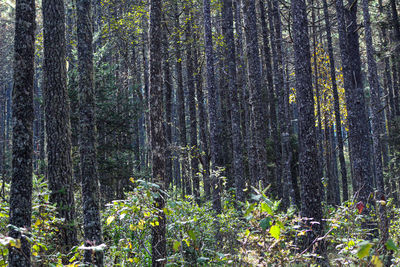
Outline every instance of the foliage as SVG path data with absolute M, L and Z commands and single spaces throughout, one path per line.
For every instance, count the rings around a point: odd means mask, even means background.
M 399 265 L 400 253 L 398 246 L 400 239 L 400 210 L 393 205 L 392 198 L 385 203 L 390 221 L 390 239 L 383 245 L 371 235 L 371 231 L 363 229 L 362 223 L 378 220 L 360 215 L 356 203 L 349 201 L 338 207 L 324 206 L 325 214 L 325 235 L 317 239 L 312 247 L 302 248 L 302 239 L 312 229 L 303 222 L 308 218 L 302 218 L 293 206 L 286 211 L 281 210 L 279 201 L 269 199 L 266 194 L 269 189 L 253 188 L 250 200 L 240 204 L 234 200 L 234 195 L 223 194 L 221 214 L 214 214 L 211 201 L 198 205 L 191 196 L 180 197 L 180 194 L 169 195 L 164 211 L 166 217 L 168 266 L 254 266 L 258 265 L 287 266 L 317 266 L 323 258 L 315 253 L 316 246 L 323 245 L 327 248 L 327 258 L 332 265 L 370 266 Z M 151 262 L 151 228 L 159 223 L 156 215 L 159 211 L 154 205 L 154 199 L 158 193 L 158 185 L 142 180 L 131 179 L 131 189 L 124 200 L 115 200 L 105 206 L 102 219 L 105 243 L 94 247 L 75 246 L 68 255 L 59 254 L 59 244 L 55 242 L 59 224 L 63 222 L 56 217 L 54 206 L 49 204 L 49 192 L 45 178 L 34 176 L 33 214 L 32 226 L 28 229 L 18 229 L 28 238 L 32 245 L 33 264 L 44 266 L 82 266 L 83 250 L 88 249 L 105 250 L 105 266 L 149 266 Z M 0 266 L 7 266 L 8 246 L 20 247 L 20 241 L 7 236 L 8 212 L 8 203 L 3 200 L 0 204 L 0 243 Z M 9 191 L 9 184 L 4 187 Z
M 18 248 L 21 246 L 20 240 L 11 238 L 6 234 L 10 228 L 20 231 L 25 238 L 31 243 L 31 250 L 33 265 L 44 266 L 62 266 L 62 260 L 65 256 L 58 252 L 61 251 L 59 243 L 54 242 L 57 238 L 58 227 L 64 222 L 56 216 L 56 206 L 49 203 L 50 192 L 46 181 L 43 176 L 39 176 L 33 175 L 33 189 L 32 212 L 32 224 L 30 228 L 18 228 L 8 224 L 9 218 L 9 207 L 7 202 L 5 201 L 0 202 L 0 266 L 7 266 L 8 247 L 11 246 Z M 8 183 L 6 186 L 7 191 L 10 189 Z
M 316 77 L 317 81 L 319 98 L 317 100 L 317 89 L 314 83 L 314 109 L 317 127 L 319 123 L 318 120 L 319 119 L 318 112 L 318 104 L 320 105 L 321 125 L 322 129 L 325 129 L 325 123 L 330 127 L 335 124 L 334 101 L 332 79 L 330 69 L 330 61 L 329 56 L 321 44 L 318 44 L 311 59 L 313 76 Z M 345 96 L 345 92 L 342 69 L 336 69 L 336 81 L 339 99 L 341 122 L 347 128 L 347 110 Z M 292 103 L 296 102 L 296 92 L 295 88 L 290 88 L 289 102 Z M 294 76 L 295 72 L 290 75 Z

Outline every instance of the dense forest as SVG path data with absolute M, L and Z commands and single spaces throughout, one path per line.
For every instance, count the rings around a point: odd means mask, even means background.
M 0 266 L 277 266 L 400 266 L 400 0 L 36 0 L 0 0 Z

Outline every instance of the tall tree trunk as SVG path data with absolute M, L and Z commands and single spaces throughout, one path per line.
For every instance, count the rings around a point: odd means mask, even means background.
M 270 140 L 272 141 L 274 148 L 272 157 L 276 165 L 269 169 L 269 173 L 271 173 L 271 190 L 272 194 L 276 197 L 282 197 L 281 190 L 279 190 L 281 183 L 281 176 L 280 174 L 282 169 L 281 166 L 281 154 L 276 113 L 276 100 L 274 90 L 274 85 L 272 72 L 273 70 L 271 62 L 271 52 L 268 35 L 268 28 L 265 13 L 265 9 L 264 0 L 259 0 L 260 17 L 261 21 L 262 35 L 263 43 L 264 73 L 264 81 L 266 82 L 266 86 L 267 90 L 264 94 L 266 95 L 265 99 L 268 104 L 269 108 L 269 112 L 265 112 L 266 115 L 268 113 L 270 129 Z M 271 23 L 269 31 L 273 34 L 273 26 Z M 276 45 L 272 41 L 272 46 Z M 271 40 L 275 40 L 273 37 Z M 270 18 L 273 16 L 269 16 Z
M 204 100 L 203 87 L 202 72 L 202 67 L 199 61 L 199 49 L 196 49 L 194 56 L 194 60 L 195 66 L 199 66 L 196 72 L 195 80 L 196 88 L 197 103 L 198 107 L 199 115 L 200 146 L 201 150 L 201 155 L 199 156 L 201 160 L 203 169 L 202 172 L 203 179 L 204 191 L 206 198 L 211 196 L 210 173 L 210 163 L 209 140 L 209 130 L 208 126 L 207 113 Z
M 5 199 L 5 185 L 6 181 L 5 172 L 5 142 L 6 144 L 5 135 L 5 94 L 6 88 L 5 83 L 4 85 L 0 85 L 0 174 L 1 178 L 0 183 L 1 183 L 0 194 L 1 199 Z
M 306 248 L 313 242 L 316 237 L 321 235 L 323 230 L 323 215 L 321 203 L 322 201 L 321 191 L 322 191 L 320 179 L 314 169 L 317 164 L 317 157 L 318 153 L 316 143 L 313 92 L 312 88 L 311 67 L 311 59 L 306 8 L 306 4 L 304 0 L 292 0 L 293 28 L 294 53 L 295 63 L 296 85 L 299 127 L 299 147 L 300 151 L 299 158 L 299 168 L 301 183 L 301 193 L 302 205 L 301 212 L 303 217 L 310 218 L 321 223 L 313 225 L 312 229 L 315 230 L 308 233 L 305 246 Z M 322 252 L 323 246 L 319 245 L 319 252 Z
M 323 0 L 323 6 L 328 45 L 328 52 L 330 64 L 330 72 L 332 84 L 332 88 L 334 100 L 334 107 L 336 127 L 336 133 L 338 144 L 339 160 L 341 169 L 342 191 L 343 197 L 343 201 L 347 201 L 349 199 L 348 190 L 348 186 L 346 165 L 344 155 L 344 145 L 342 133 L 341 128 L 341 122 L 340 107 L 339 98 L 336 79 L 336 71 L 331 32 L 331 29 L 329 13 L 327 2 L 327 0 Z
M 221 213 L 220 190 L 221 190 L 219 181 L 215 174 L 216 169 L 221 166 L 220 149 L 218 139 L 220 129 L 217 128 L 217 90 L 215 82 L 214 69 L 214 55 L 212 37 L 211 19 L 210 10 L 210 0 L 203 0 L 204 28 L 205 51 L 206 61 L 206 76 L 208 96 L 209 113 L 210 135 L 210 149 L 212 169 L 211 178 L 211 184 L 213 191 L 213 207 L 215 211 Z
M 99 193 L 97 168 L 96 145 L 95 110 L 95 100 L 93 66 L 93 50 L 92 43 L 93 39 L 91 13 L 91 0 L 77 0 L 77 19 L 78 59 L 79 89 L 80 145 L 81 174 L 82 184 L 82 195 L 84 226 L 84 231 L 85 247 L 97 246 L 103 243 L 100 217 L 99 202 Z M 99 266 L 103 266 L 103 251 L 85 250 L 85 262 Z
M 372 131 L 373 147 L 373 155 L 375 166 L 375 170 L 377 191 L 376 197 L 377 199 L 386 201 L 384 185 L 383 167 L 382 158 L 382 142 L 381 138 L 384 134 L 384 116 L 380 91 L 381 91 L 375 58 L 375 52 L 373 44 L 371 24 L 369 10 L 369 0 L 362 0 L 365 34 L 365 40 L 367 52 L 368 74 L 368 78 L 370 86 L 371 98 Z M 382 245 L 385 244 L 389 236 L 388 228 L 389 226 L 385 206 L 378 203 L 379 207 L 380 222 L 379 227 L 381 231 L 381 241 Z
M 283 181 L 283 189 L 280 193 L 284 201 L 283 206 L 289 206 L 296 201 L 295 199 L 290 168 L 291 163 L 290 136 L 290 127 L 288 95 L 288 91 L 285 84 L 284 77 L 284 70 L 282 42 L 282 36 L 280 12 L 279 4 L 277 0 L 273 0 L 273 3 L 269 2 L 269 8 L 272 12 L 272 16 L 269 16 L 270 20 L 273 56 L 274 78 L 274 86 L 279 97 L 278 99 L 279 103 L 278 108 L 281 144 L 279 148 L 281 157 L 276 159 L 281 162 L 276 166 L 280 166 L 279 175 Z M 270 97 L 275 97 L 275 93 L 271 92 Z M 271 114 L 273 117 L 275 114 Z
M 77 233 L 75 223 L 75 208 L 73 190 L 72 165 L 71 152 L 70 111 L 68 96 L 66 85 L 66 64 L 65 57 L 66 53 L 65 28 L 64 1 L 60 0 L 44 0 L 42 4 L 44 31 L 44 48 L 43 81 L 47 139 L 48 165 L 47 175 L 51 192 L 50 201 L 56 205 L 58 214 L 64 221 L 60 228 L 59 237 L 59 244 L 65 254 L 77 243 Z
M 349 132 L 349 144 L 352 162 L 353 173 L 352 177 L 354 186 L 353 189 L 357 200 L 362 201 L 365 206 L 368 201 L 369 196 L 372 191 L 371 167 L 370 152 L 370 141 L 369 124 L 366 109 L 364 93 L 362 81 L 361 64 L 358 39 L 357 26 L 357 2 L 349 1 L 350 9 L 345 11 L 342 0 L 337 0 L 336 5 L 339 33 L 344 83 L 346 90 L 346 99 L 348 112 Z M 365 213 L 368 210 L 364 209 Z
M 183 82 L 182 57 L 180 36 L 179 37 L 179 31 L 176 35 L 174 43 L 175 43 L 177 84 L 177 112 L 179 128 L 180 144 L 182 151 L 180 154 L 181 167 L 182 187 L 182 195 L 185 195 L 185 191 L 187 188 L 186 184 L 189 183 L 189 176 L 187 170 L 187 155 L 186 151 L 187 141 L 186 125 L 185 106 L 185 102 Z M 176 31 L 180 30 L 179 16 L 178 3 L 175 3 L 175 12 L 174 17 L 175 29 Z
M 197 138 L 197 121 L 196 112 L 195 89 L 194 78 L 193 55 L 193 48 L 194 40 L 192 31 L 193 15 L 191 11 L 192 3 L 187 3 L 184 8 L 187 19 L 186 22 L 185 34 L 186 44 L 186 66 L 187 78 L 188 98 L 188 102 L 190 126 L 190 146 L 189 150 L 191 175 L 193 183 L 193 190 L 194 196 L 198 199 L 200 195 L 200 186 L 198 174 L 198 158 L 197 154 L 198 149 Z M 192 190 L 188 182 L 188 192 L 191 192 Z
M 326 159 L 324 153 L 323 141 L 322 120 L 321 108 L 320 87 L 318 81 L 319 71 L 316 58 L 317 58 L 317 45 L 318 47 L 317 38 L 317 33 L 319 26 L 316 22 L 315 10 L 314 5 L 314 0 L 310 1 L 312 9 L 311 13 L 312 15 L 312 28 L 313 50 L 314 76 L 315 80 L 314 81 L 315 93 L 317 104 L 317 115 L 318 125 L 316 133 L 317 142 L 318 146 L 318 154 L 317 158 L 318 164 L 318 172 L 320 179 L 324 176 L 324 164 L 326 167 Z M 325 199 L 325 191 L 322 186 L 322 198 Z
M 225 48 L 227 69 L 228 91 L 230 92 L 232 131 L 233 159 L 233 172 L 236 190 L 236 195 L 238 200 L 243 201 L 244 199 L 244 193 L 243 191 L 245 182 L 244 179 L 243 156 L 242 138 L 240 130 L 240 107 L 236 76 L 236 61 L 235 44 L 233 26 L 233 19 L 232 0 L 224 0 L 222 9 L 224 24 L 224 31 L 226 46 L 226 50 Z
M 240 106 L 241 133 L 243 142 L 242 147 L 244 154 L 244 172 L 246 179 L 252 171 L 249 167 L 249 160 L 245 160 L 250 157 L 250 142 L 250 127 L 248 97 L 248 88 L 246 82 L 246 72 L 244 51 L 243 44 L 243 25 L 241 13 L 241 0 L 235 0 L 233 4 L 234 6 L 235 26 L 236 36 L 237 34 L 236 43 L 237 64 L 236 68 L 237 74 L 237 86 L 239 94 Z
M 31 225 L 32 201 L 32 176 L 33 168 L 32 164 L 33 150 L 33 132 L 34 110 L 33 103 L 34 81 L 34 73 L 35 31 L 36 26 L 35 17 L 35 0 L 17 0 L 15 8 L 14 62 L 14 69 L 13 76 L 14 80 L 12 110 L 13 126 L 12 145 L 12 177 L 10 193 L 10 218 L 9 223 L 14 226 L 29 229 Z M 20 231 L 10 229 L 9 236 L 15 238 L 21 239 L 21 248 L 9 247 L 9 266 L 14 267 L 23 267 L 31 265 L 30 256 L 30 244 Z
M 166 34 L 166 30 L 162 30 L 163 39 L 162 47 L 163 51 L 163 79 L 165 103 L 165 140 L 166 144 L 165 151 L 165 185 L 167 189 L 172 183 L 172 176 L 173 178 L 172 169 L 172 133 L 172 107 L 173 103 L 172 96 L 172 79 L 170 71 L 169 50 L 169 40 Z M 164 24 L 165 28 L 168 25 Z
M 253 173 L 253 177 L 251 177 L 251 184 L 256 185 L 260 181 L 266 181 L 267 173 L 266 146 L 267 129 L 264 120 L 262 96 L 263 95 L 261 83 L 261 68 L 259 52 L 255 5 L 255 0 L 243 0 L 242 6 L 245 17 L 245 22 L 248 64 L 248 71 L 250 92 L 251 118 L 252 143 L 251 144 L 252 149 L 250 154 L 254 154 L 249 157 L 249 161 L 254 161 L 254 163 L 250 163 L 250 166 L 255 166 L 258 170 Z
M 162 0 L 150 0 L 150 28 L 149 32 L 150 40 L 150 82 L 149 93 L 150 99 L 149 103 L 150 119 L 150 126 L 152 157 L 152 174 L 153 180 L 161 187 L 155 200 L 155 206 L 159 211 L 157 215 L 159 224 L 152 227 L 152 266 L 165 266 L 167 261 L 166 240 L 166 219 L 163 210 L 165 206 L 165 199 L 166 195 L 162 193 L 165 188 L 165 140 L 163 128 L 163 118 L 159 115 L 163 113 L 163 101 L 162 78 L 162 66 L 161 62 L 162 56 L 161 52 L 162 34 L 161 18 L 162 14 Z

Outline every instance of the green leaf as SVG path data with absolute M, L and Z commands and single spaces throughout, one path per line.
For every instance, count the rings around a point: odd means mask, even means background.
M 196 240 L 196 236 L 193 230 L 189 230 L 188 233 L 189 237 L 193 240 L 195 241 Z
M 357 255 L 359 259 L 361 259 L 369 255 L 369 252 L 373 244 L 368 241 L 364 241 L 359 244 L 359 247 L 357 251 Z
M 273 238 L 274 237 L 275 239 L 279 239 L 280 237 L 280 229 L 279 225 L 275 224 L 270 228 L 269 232 Z
M 177 241 L 174 241 L 173 245 L 173 249 L 175 252 L 178 251 L 181 245 L 181 242 Z
M 273 212 L 271 208 L 267 203 L 263 202 L 261 204 L 261 212 L 266 212 L 271 215 L 273 215 Z
M 387 246 L 385 247 L 389 250 L 397 251 L 398 249 L 396 245 L 392 239 L 388 239 L 388 240 L 385 245 Z
M 210 259 L 211 258 L 203 257 L 199 257 L 198 259 L 197 257 L 197 262 L 200 263 L 204 263 L 209 261 Z
M 268 216 L 267 218 L 265 218 L 261 220 L 259 226 L 264 230 L 262 231 L 266 231 L 266 230 L 271 224 L 271 220 Z

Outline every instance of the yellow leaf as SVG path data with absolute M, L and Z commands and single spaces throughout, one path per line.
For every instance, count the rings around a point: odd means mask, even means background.
M 372 258 L 371 262 L 374 266 L 375 267 L 383 267 L 383 263 L 382 262 L 379 258 L 378 256 L 374 255 Z
M 17 239 L 15 245 L 15 247 L 19 249 L 20 247 L 21 249 L 21 240 L 19 239 Z
M 38 226 L 43 222 L 39 219 L 38 218 L 34 225 L 35 226 L 37 227 Z
M 114 220 L 115 218 L 115 216 L 111 216 L 107 218 L 107 225 L 111 224 Z

